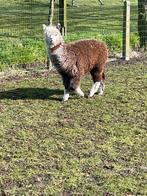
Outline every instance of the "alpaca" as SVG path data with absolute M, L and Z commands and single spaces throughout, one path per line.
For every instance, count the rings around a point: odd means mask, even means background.
M 67 101 L 69 98 L 70 92 L 73 91 L 80 97 L 84 97 L 84 94 L 80 87 L 80 82 L 81 76 L 85 75 L 86 73 L 90 72 L 94 83 L 90 91 L 89 96 L 90 97 L 91 97 L 97 92 L 99 92 L 99 95 L 103 95 L 104 89 L 104 81 L 105 77 L 104 70 L 108 57 L 108 51 L 106 45 L 102 42 L 94 40 L 82 40 L 75 42 L 65 44 L 62 36 L 58 28 L 54 26 L 46 26 L 44 23 L 43 28 L 44 34 L 49 58 L 50 58 L 52 63 L 55 67 L 61 76 L 63 81 L 64 89 L 63 101 Z

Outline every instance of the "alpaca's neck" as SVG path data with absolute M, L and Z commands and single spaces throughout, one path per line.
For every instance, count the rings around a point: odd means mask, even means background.
M 49 51 L 51 55 L 62 56 L 65 52 L 65 44 L 63 43 L 61 43 L 57 45 L 52 48 L 49 49 Z
M 64 61 L 65 57 L 65 52 L 66 54 L 65 49 L 65 44 L 63 43 L 58 46 L 56 46 L 52 51 L 51 49 L 49 53 L 50 57 L 50 58 L 54 66 L 58 69 L 60 69 L 62 65 L 63 65 L 65 60 Z
M 49 49 L 50 51 L 50 53 L 52 53 L 58 49 L 59 47 L 60 49 L 61 43 L 60 43 Z

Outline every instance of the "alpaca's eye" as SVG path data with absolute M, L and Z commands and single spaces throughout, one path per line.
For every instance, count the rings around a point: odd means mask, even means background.
M 57 36 L 57 34 L 54 35 Z

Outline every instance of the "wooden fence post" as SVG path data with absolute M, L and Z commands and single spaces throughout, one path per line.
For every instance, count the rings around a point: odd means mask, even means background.
M 54 5 L 55 1 L 54 0 L 50 0 L 49 3 L 49 10 L 48 21 L 48 25 L 52 25 L 53 21 L 54 13 Z
M 61 32 L 64 37 L 67 33 L 67 1 L 65 0 L 59 0 L 59 22 L 61 26 Z
M 54 6 L 55 0 L 49 0 L 49 8 L 48 21 L 48 25 L 52 25 L 53 24 L 54 10 Z M 48 50 L 47 53 L 47 69 L 50 70 L 53 68 L 53 67 L 48 54 Z
M 130 59 L 130 1 L 126 0 L 124 2 L 123 21 L 123 51 L 122 53 L 123 59 L 128 60 Z

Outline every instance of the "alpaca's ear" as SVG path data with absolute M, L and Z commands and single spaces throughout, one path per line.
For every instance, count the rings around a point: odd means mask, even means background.
M 43 31 L 45 31 L 47 26 L 44 24 L 41 26 L 43 27 Z
M 56 27 L 60 32 L 61 28 L 61 24 L 59 22 L 56 26 Z

